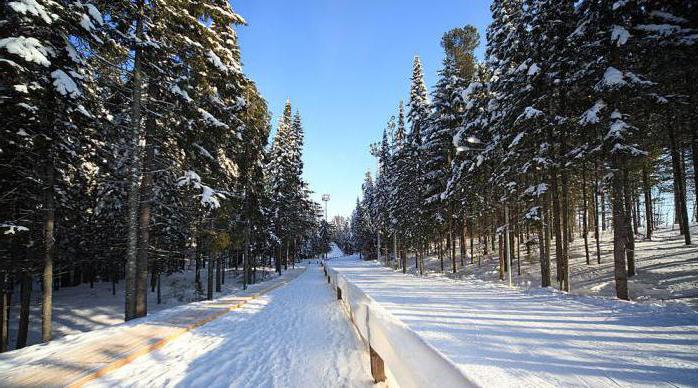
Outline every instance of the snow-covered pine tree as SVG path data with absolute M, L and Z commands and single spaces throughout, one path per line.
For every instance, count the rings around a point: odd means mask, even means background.
M 381 142 L 370 145 L 370 151 L 373 156 L 377 158 L 378 164 L 376 175 L 372 201 L 373 205 L 372 210 L 372 218 L 375 226 L 377 255 L 381 257 L 385 247 L 387 243 L 384 239 L 388 234 L 389 229 L 388 198 L 390 187 L 390 166 L 391 160 L 390 149 L 389 132 L 394 132 L 395 124 L 393 116 L 387 123 L 387 127 L 384 129 Z M 390 255 L 386 255 L 386 264 Z
M 26 271 L 43 268 L 42 337 L 44 342 L 51 340 L 52 283 L 57 229 L 64 227 L 59 221 L 61 213 L 68 211 L 69 180 L 74 174 L 76 167 L 86 160 L 83 146 L 89 142 L 88 131 L 82 132 L 82 128 L 92 128 L 96 115 L 86 109 L 86 100 L 94 99 L 93 90 L 89 85 L 89 69 L 83 54 L 75 45 L 100 43 L 98 28 L 102 23 L 102 16 L 93 5 L 75 1 L 9 1 L 0 6 L 0 68 L 5 76 L 0 81 L 0 110 L 5 126 L 0 138 L 0 159 L 2 166 L 2 212 L 0 216 L 3 232 L 3 245 L 11 258 L 28 257 L 28 262 L 11 260 L 3 265 L 5 272 L 9 266 Z M 20 246 L 34 249 L 17 251 Z
M 566 182 L 576 160 L 567 156 L 567 150 L 571 149 L 576 138 L 569 126 L 570 109 L 566 104 L 568 91 L 572 88 L 569 78 L 571 58 L 571 50 L 567 39 L 573 27 L 573 1 L 560 1 L 556 2 L 531 0 L 527 2 L 521 21 L 532 33 L 523 38 L 528 51 L 528 57 L 508 76 L 507 111 L 501 122 L 513 129 L 503 137 L 505 153 L 502 181 L 517 183 L 516 196 L 529 203 L 524 206 L 517 206 L 518 212 L 525 222 L 537 228 L 540 236 L 547 232 L 540 228 L 554 224 L 558 277 L 562 289 L 569 289 L 568 274 L 568 242 L 569 225 L 564 226 L 562 222 L 570 205 L 566 199 L 568 187 L 558 190 L 558 177 L 562 175 L 562 181 Z M 550 285 L 549 274 L 550 262 L 544 240 L 539 239 L 543 287 Z M 542 218 L 547 214 L 550 199 L 554 206 L 553 222 L 547 222 Z M 577 144 L 575 149 L 581 152 L 588 147 Z
M 491 6 L 493 21 L 487 30 L 487 64 L 475 66 L 474 77 L 462 94 L 464 107 L 462 127 L 454 134 L 453 143 L 457 152 L 445 190 L 445 197 L 460 201 L 462 206 L 471 208 L 471 217 L 484 220 L 478 225 L 479 233 L 483 239 L 486 254 L 489 231 L 499 230 L 501 239 L 502 229 L 497 227 L 510 221 L 503 219 L 502 203 L 508 199 L 518 182 L 507 179 L 511 166 L 503 162 L 507 140 L 513 138 L 512 129 L 507 120 L 512 114 L 513 109 L 511 96 L 518 92 L 521 64 L 525 62 L 523 39 L 527 33 L 523 22 L 525 8 L 520 0 L 493 1 Z M 503 279 L 504 262 L 500 256 L 500 275 Z M 470 189 L 478 186 L 476 192 Z M 491 237 L 494 243 L 494 232 Z
M 301 238 L 305 225 L 302 221 L 305 214 L 312 211 L 309 206 L 305 206 L 305 184 L 302 179 L 303 166 L 302 161 L 303 132 L 300 114 L 293 117 L 290 101 L 287 101 L 282 115 L 279 121 L 278 128 L 271 150 L 267 176 L 271 194 L 271 212 L 273 216 L 273 223 L 277 241 L 277 271 L 281 271 L 281 261 L 287 267 L 288 254 L 294 246 L 294 242 Z
M 362 199 L 361 204 L 363 217 L 361 221 L 362 224 L 361 229 L 362 233 L 361 240 L 365 255 L 367 259 L 379 259 L 377 252 L 378 246 L 377 233 L 378 235 L 377 215 L 378 215 L 376 199 L 377 199 L 375 185 L 370 171 L 367 171 L 364 178 L 364 182 L 362 186 Z
M 407 116 L 410 126 L 410 130 L 406 137 L 405 143 L 401 151 L 406 156 L 402 160 L 402 165 L 399 169 L 399 185 L 405 212 L 405 220 L 408 226 L 405 230 L 418 254 L 417 262 L 421 263 L 420 259 L 426 243 L 426 235 L 422 205 L 422 182 L 424 178 L 424 165 L 423 156 L 420 151 L 423 143 L 423 132 L 428 124 L 430 112 L 430 103 L 428 97 L 428 92 L 424 80 L 423 70 L 420 58 L 416 55 L 413 62 L 413 70 L 411 78 L 411 89 L 408 105 Z
M 629 210 L 630 192 L 630 173 L 647 153 L 636 142 L 646 135 L 642 126 L 643 106 L 654 84 L 637 71 L 636 62 L 631 59 L 635 54 L 630 50 L 636 23 L 641 20 L 643 9 L 641 2 L 632 0 L 622 2 L 602 1 L 584 1 L 578 8 L 578 26 L 571 38 L 574 46 L 578 48 L 579 69 L 575 74 L 575 84 L 580 90 L 578 98 L 587 104 L 579 118 L 579 124 L 596 129 L 598 137 L 595 147 L 606 155 L 611 181 L 614 234 L 614 256 L 616 292 L 618 298 L 629 299 L 627 277 L 634 274 L 634 239 Z
M 637 58 L 638 64 L 643 74 L 647 74 L 657 84 L 656 92 L 651 97 L 657 104 L 652 107 L 652 116 L 646 125 L 653 133 L 641 139 L 642 148 L 655 156 L 661 152 L 664 147 L 668 148 L 672 165 L 675 214 L 686 243 L 691 243 L 691 235 L 687 232 L 692 217 L 688 212 L 687 201 L 689 197 L 686 180 L 688 173 L 681 168 L 682 153 L 691 148 L 693 166 L 698 165 L 698 131 L 694 125 L 697 88 L 695 81 L 698 71 L 691 61 L 698 53 L 698 26 L 697 17 L 698 7 L 694 2 L 676 1 L 645 1 L 641 3 L 643 11 L 640 19 L 636 21 L 626 44 L 631 52 L 642 53 Z M 694 174 L 694 190 L 697 186 L 698 174 Z M 667 121 L 675 124 L 667 126 Z
M 489 111 L 493 98 L 490 80 L 492 76 L 491 69 L 484 64 L 478 64 L 473 78 L 462 93 L 464 109 L 461 126 L 454 135 L 453 142 L 456 152 L 451 167 L 444 195 L 464 210 L 472 229 L 476 228 L 483 242 L 483 255 L 488 253 L 488 239 L 493 242 L 495 237 L 492 232 L 497 228 L 497 213 L 500 202 L 492 199 L 498 197 L 496 188 L 490 178 L 497 159 L 497 148 L 493 145 L 498 138 L 491 128 L 491 115 Z
M 453 144 L 453 139 L 461 123 L 464 107 L 462 96 L 466 84 L 461 75 L 465 74 L 470 80 L 474 72 L 473 51 L 477 46 L 479 36 L 475 27 L 469 26 L 462 29 L 454 29 L 445 34 L 441 42 L 446 54 L 437 84 L 433 93 L 431 114 L 424 136 L 424 143 L 421 148 L 424 164 L 424 178 L 423 187 L 424 205 L 430 222 L 443 225 L 434 237 L 438 238 L 440 248 L 442 239 L 441 233 L 446 233 L 447 249 L 450 256 L 452 272 L 456 273 L 455 240 L 454 229 L 457 215 L 454 211 L 453 203 L 444 194 L 450 169 L 456 150 Z
M 390 162 L 387 167 L 390 180 L 389 184 L 390 186 L 387 192 L 387 200 L 386 209 L 390 227 L 393 234 L 393 247 L 403 266 L 403 270 L 405 270 L 402 252 L 405 244 L 405 231 L 406 225 L 403 217 L 404 211 L 403 204 L 401 200 L 400 183 L 400 170 L 404 160 L 407 156 L 403 149 L 406 138 L 404 103 L 400 101 L 398 109 L 396 127 L 391 142 Z
M 366 219 L 367 219 L 365 207 L 361 200 L 357 197 L 356 205 L 351 217 L 351 229 L 353 249 L 363 258 L 365 254 L 373 252 L 372 245 L 373 240 L 372 236 L 373 236 L 367 224 Z
M 271 236 L 269 220 L 265 215 L 266 209 L 269 199 L 269 193 L 266 189 L 264 174 L 264 158 L 270 130 L 270 117 L 266 102 L 260 95 L 254 83 L 248 80 L 246 84 L 245 98 L 247 102 L 245 113 L 242 117 L 244 124 L 241 134 L 243 146 L 242 151 L 238 154 L 236 163 L 239 167 L 240 173 L 237 186 L 237 191 L 242 193 L 239 206 L 241 210 L 241 218 L 233 223 L 233 235 L 244 236 L 240 240 L 241 244 L 237 248 L 242 251 L 245 258 L 260 256 L 267 249 L 266 244 Z M 244 276 L 245 285 L 252 280 L 248 266 L 245 266 L 246 276 Z
M 188 201 L 190 220 L 201 223 L 210 210 L 219 206 L 221 197 L 230 189 L 237 172 L 233 154 L 240 151 L 237 128 L 240 124 L 238 114 L 244 107 L 239 56 L 233 25 L 244 22 L 225 1 L 207 2 L 183 2 L 172 4 L 115 1 L 102 4 L 111 22 L 109 31 L 115 46 L 111 51 L 121 54 L 119 62 L 132 63 L 120 78 L 127 81 L 121 86 L 131 98 L 124 112 L 131 127 L 128 215 L 127 274 L 127 318 L 144 315 L 146 308 L 144 285 L 149 263 L 148 247 L 153 245 L 150 240 L 151 213 L 165 211 L 155 196 L 155 192 L 171 191 L 186 185 L 193 189 L 181 192 L 187 196 L 196 195 L 197 202 Z M 178 173 L 177 177 L 154 176 L 153 170 Z M 156 168 L 161 163 L 167 165 L 176 164 L 180 170 Z M 174 115 L 173 107 L 179 107 L 180 116 Z M 214 189 L 209 182 L 214 181 L 221 186 Z M 167 185 L 156 189 L 155 183 Z M 185 149 L 184 158 L 178 153 Z
M 288 244 L 291 257 L 289 258 L 294 265 L 297 258 L 297 250 L 298 242 L 309 236 L 306 234 L 320 226 L 317 222 L 317 215 L 314 208 L 314 203 L 310 197 L 312 192 L 302 177 L 303 171 L 303 162 L 302 158 L 304 139 L 304 132 L 300 112 L 296 111 L 293 117 L 291 126 L 289 147 L 288 151 L 290 154 L 292 183 L 296 188 L 290 200 L 291 217 L 289 226 L 290 232 Z

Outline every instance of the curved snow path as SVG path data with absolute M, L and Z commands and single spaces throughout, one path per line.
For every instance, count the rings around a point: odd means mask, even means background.
M 355 387 L 372 386 L 367 353 L 332 291 L 327 285 L 319 266 L 310 263 L 307 270 L 291 283 L 247 304 L 243 307 L 186 334 L 163 348 L 135 361 L 91 384 L 98 387 L 151 387 L 155 386 L 182 387 Z

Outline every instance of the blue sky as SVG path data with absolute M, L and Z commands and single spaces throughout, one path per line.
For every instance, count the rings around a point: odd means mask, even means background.
M 375 159 L 369 154 L 368 145 L 379 140 L 388 118 L 396 112 L 399 101 L 408 99 L 413 56 L 418 54 L 423 60 L 427 85 L 434 85 L 443 55 L 440 43 L 441 35 L 451 28 L 473 23 L 480 31 L 482 41 L 477 53 L 482 58 L 485 29 L 490 20 L 489 9 L 490 0 L 304 0 L 300 1 L 278 0 L 232 0 L 232 7 L 247 20 L 248 26 L 238 28 L 244 70 L 257 83 L 273 114 L 274 127 L 287 97 L 291 97 L 292 105 L 302 113 L 305 131 L 305 144 L 304 148 L 305 176 L 318 200 L 322 193 L 330 193 L 329 215 L 349 215 L 354 207 L 366 169 L 375 170 Z

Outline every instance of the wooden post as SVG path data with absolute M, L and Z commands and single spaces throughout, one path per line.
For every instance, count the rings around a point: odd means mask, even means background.
M 369 346 L 370 356 L 370 363 L 371 373 L 374 379 L 374 383 L 385 382 L 386 378 L 384 367 L 384 362 L 378 354 L 373 348 Z

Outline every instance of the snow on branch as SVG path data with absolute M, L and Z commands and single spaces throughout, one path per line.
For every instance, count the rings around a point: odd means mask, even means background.
M 196 172 L 190 170 L 185 172 L 185 175 L 177 179 L 177 187 L 191 186 L 195 189 L 203 191 L 199 196 L 201 205 L 210 209 L 216 209 L 220 207 L 220 203 L 219 198 L 224 199 L 226 198 L 224 194 L 202 183 L 201 178 Z
M 54 80 L 53 84 L 56 88 L 59 93 L 64 96 L 68 96 L 72 98 L 77 98 L 82 94 L 74 80 L 67 74 L 63 71 L 59 69 L 52 72 L 51 75 Z
M 522 119 L 530 119 L 538 117 L 543 115 L 543 112 L 537 109 L 530 106 L 529 106 L 524 109 L 524 111 L 522 114 L 518 116 L 516 120 L 518 121 Z
M 611 32 L 611 41 L 617 44 L 617 46 L 621 46 L 625 44 L 631 35 L 623 26 L 614 25 Z
M 47 57 L 54 54 L 53 53 L 52 49 L 43 45 L 38 39 L 31 37 L 26 37 L 21 36 L 17 37 L 11 37 L 0 39 L 0 48 L 3 48 L 10 53 L 18 56 L 28 62 L 36 63 L 45 67 L 49 67 L 51 63 Z
M 229 128 L 228 125 L 220 121 L 207 111 L 201 108 L 198 108 L 198 110 L 207 124 L 223 128 Z
M 26 227 L 12 224 L 8 223 L 2 223 L 4 224 L 0 224 L 0 229 L 6 229 L 3 234 L 8 235 L 13 235 L 17 233 L 18 232 L 25 232 L 30 230 Z
M 214 160 L 215 162 L 215 159 L 209 151 L 204 148 L 204 147 L 197 143 L 193 143 L 193 146 L 198 150 L 201 155 L 211 160 Z
M 582 125 L 591 124 L 597 124 L 600 120 L 598 115 L 607 105 L 601 98 L 595 102 L 593 106 L 583 113 L 578 123 Z
M 43 5 L 41 5 L 35 0 L 20 0 L 18 1 L 12 1 L 8 3 L 9 8 L 18 13 L 25 15 L 29 14 L 40 17 L 45 23 L 49 24 L 53 21 L 46 10 Z
M 623 72 L 622 72 L 614 67 L 608 67 L 605 72 L 602 78 L 594 88 L 598 90 L 619 88 L 627 84 L 624 78 Z

